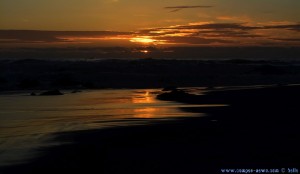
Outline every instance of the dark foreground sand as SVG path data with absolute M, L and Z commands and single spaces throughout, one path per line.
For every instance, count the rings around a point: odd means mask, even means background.
M 40 158 L 23 165 L 2 168 L 0 173 L 103 173 L 130 174 L 137 173 L 141 174 L 148 173 L 154 174 L 163 173 L 186 173 L 190 174 L 209 173 L 221 173 L 222 168 L 278 168 L 276 169 L 299 167 L 300 151 L 299 110 L 300 86 L 287 86 L 283 87 L 271 87 L 255 89 L 219 91 L 209 93 L 204 97 L 191 97 L 191 103 L 214 103 L 221 102 L 229 105 L 228 107 L 187 109 L 192 112 L 208 112 L 208 117 L 190 118 L 183 118 L 175 121 L 161 122 L 149 125 L 106 129 L 102 130 L 92 130 L 58 134 L 56 140 L 62 142 L 71 142 L 67 144 L 49 148 L 39 149 L 43 154 Z M 185 98 L 181 96 L 171 100 L 180 100 L 184 102 L 190 102 Z

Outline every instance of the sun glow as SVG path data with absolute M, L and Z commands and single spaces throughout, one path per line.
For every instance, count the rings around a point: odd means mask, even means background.
M 148 44 L 156 42 L 156 40 L 149 37 L 135 37 L 133 38 L 129 41 L 134 42 Z

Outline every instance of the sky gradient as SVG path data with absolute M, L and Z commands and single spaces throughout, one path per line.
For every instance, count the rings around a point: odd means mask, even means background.
M 153 0 L 149 1 L 133 0 L 45 0 L 0 0 L 0 45 L 36 44 L 85 45 L 110 46 L 134 46 L 138 45 L 177 46 L 289 46 L 300 46 L 300 0 L 265 0 Z

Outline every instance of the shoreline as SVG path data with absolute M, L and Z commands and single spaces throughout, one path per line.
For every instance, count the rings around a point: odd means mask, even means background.
M 252 98 L 240 98 L 236 96 L 237 90 L 223 91 L 212 95 L 227 96 L 223 101 L 231 104 L 227 107 L 206 109 L 207 117 L 183 118 L 172 121 L 158 122 L 153 124 L 105 129 L 98 129 L 56 134 L 56 141 L 69 143 L 63 145 L 39 150 L 43 155 L 27 164 L 3 169 L 4 173 L 35 173 L 74 172 L 91 172 L 95 170 L 102 173 L 202 173 L 219 173 L 222 168 L 270 168 L 297 167 L 300 156 L 300 132 L 298 128 L 299 124 L 299 104 L 294 102 L 294 98 L 299 98 L 300 93 L 299 86 L 294 87 L 280 87 L 275 90 L 266 87 L 261 91 L 238 90 L 238 96 L 257 95 Z M 195 110 L 188 108 L 184 108 L 193 112 L 204 112 L 200 108 Z M 256 103 L 257 96 L 263 100 Z

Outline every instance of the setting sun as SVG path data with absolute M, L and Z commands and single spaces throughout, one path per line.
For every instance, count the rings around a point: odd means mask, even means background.
M 156 42 L 156 40 L 148 37 L 135 37 L 130 40 L 132 42 L 136 42 L 141 43 L 148 44 Z

